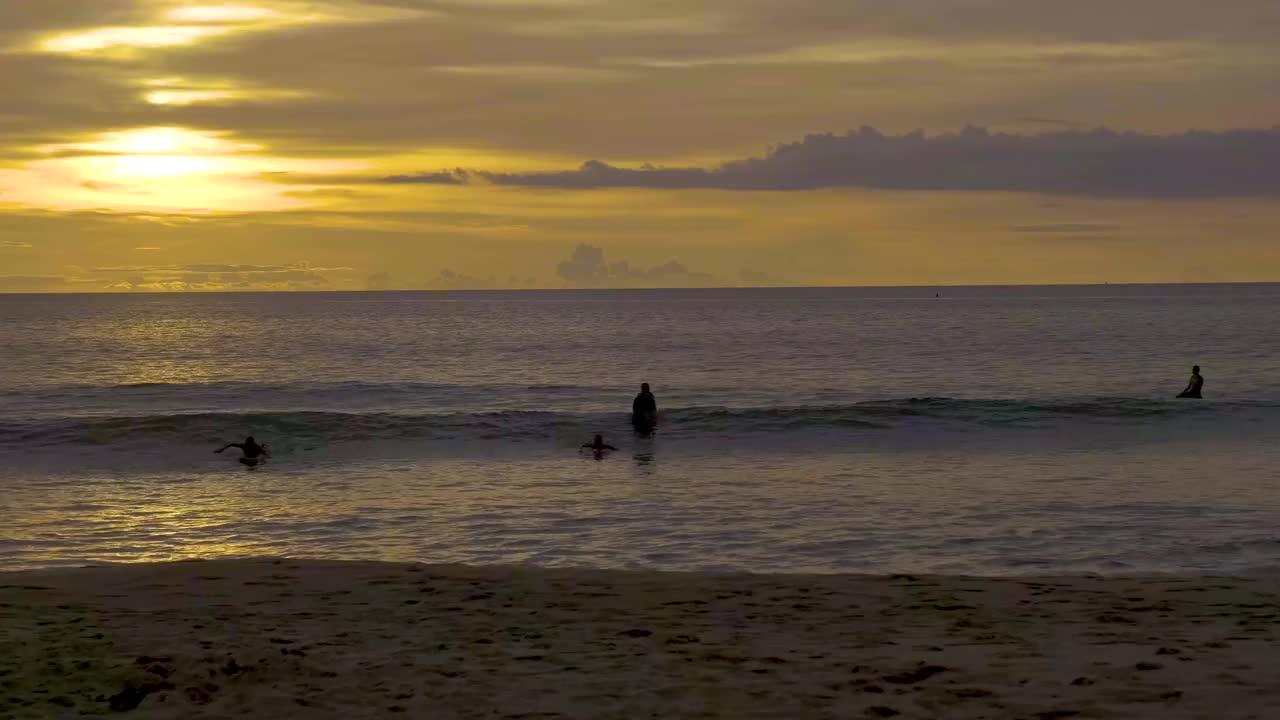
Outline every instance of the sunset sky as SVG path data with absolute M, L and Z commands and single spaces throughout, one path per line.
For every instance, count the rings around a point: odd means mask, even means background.
M 900 0 L 252 0 L 231 4 L 141 0 L 0 0 L 0 292 L 267 289 L 365 289 L 1280 281 L 1280 4 L 1273 0 Z

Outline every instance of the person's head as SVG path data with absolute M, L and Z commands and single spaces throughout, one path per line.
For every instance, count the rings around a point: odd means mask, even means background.
M 601 434 L 595 434 L 592 445 L 599 446 L 604 444 L 603 437 Z
M 642 383 L 641 390 L 641 392 L 647 393 L 650 392 L 650 385 L 646 382 L 647 383 Z
M 1200 366 L 1196 365 L 1192 368 L 1193 374 L 1199 374 L 1200 370 Z
M 251 436 L 250 436 L 245 439 L 244 445 L 254 445 L 256 444 L 255 439 Z

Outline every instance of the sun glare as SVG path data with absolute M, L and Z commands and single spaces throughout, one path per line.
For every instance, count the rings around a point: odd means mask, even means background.
M 47 52 L 76 54 L 163 48 L 189 45 L 204 39 L 225 34 L 261 31 L 288 25 L 324 23 L 359 23 L 380 22 L 403 18 L 421 18 L 436 15 L 436 11 L 417 9 L 324 3 L 284 2 L 281 9 L 235 4 L 207 4 L 172 7 L 153 16 L 148 24 L 133 26 L 112 26 L 78 30 L 45 37 L 36 47 Z
M 175 8 L 162 15 L 160 22 L 154 25 L 122 27 L 103 27 L 56 35 L 45 40 L 40 46 L 46 51 L 64 53 L 88 53 L 119 48 L 159 48 L 189 45 L 203 39 L 240 30 L 253 29 L 268 21 L 282 20 L 287 18 L 276 10 L 240 5 L 201 5 Z
M 218 26 L 163 26 L 159 27 L 108 27 L 56 36 L 45 41 L 42 48 L 51 52 L 70 53 L 84 53 L 120 47 L 133 48 L 155 48 L 188 45 L 200 39 L 229 32 L 233 28 Z
M 311 186 L 272 182 L 269 173 L 296 173 L 308 175 L 345 174 L 367 169 L 367 161 L 287 158 L 264 155 L 264 145 L 232 139 L 228 133 L 173 127 L 151 127 L 101 133 L 82 141 L 43 146 L 36 149 L 48 156 L 17 169 L 0 169 L 0 190 L 9 201 L 29 206 L 62 209 L 91 209 L 148 210 L 204 214 L 231 211 L 272 211 L 313 205 L 323 200 L 296 195 Z
M 202 103 L 208 103 L 231 99 L 235 97 L 235 93 L 223 91 L 177 90 L 179 91 L 155 91 L 146 93 L 144 97 L 147 102 L 154 105 L 182 106 Z
M 266 8 L 238 5 L 205 5 L 181 7 L 169 11 L 166 15 L 170 20 L 181 22 L 214 23 L 231 22 L 245 22 L 257 20 L 272 19 L 280 17 L 279 12 Z
M 84 151 L 119 155 L 152 154 L 219 155 L 260 150 L 263 146 L 224 139 L 222 132 L 196 131 L 183 128 L 153 127 L 98 134 L 96 141 L 55 145 L 44 148 L 47 152 L 68 151 Z
M 145 178 L 171 177 L 213 172 L 218 170 L 218 160 L 213 158 L 185 156 L 157 155 L 142 155 L 101 158 L 107 161 L 104 168 L 108 174 L 118 177 Z

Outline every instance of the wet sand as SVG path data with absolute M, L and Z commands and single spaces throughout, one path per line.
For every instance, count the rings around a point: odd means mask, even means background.
M 1280 580 L 1201 578 L 1016 578 L 705 575 L 282 560 L 225 560 L 0 574 L 0 718 L 125 717 L 156 718 L 865 718 L 1273 718 L 1280 712 Z

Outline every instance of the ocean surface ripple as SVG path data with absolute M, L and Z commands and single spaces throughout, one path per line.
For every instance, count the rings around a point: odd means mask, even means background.
M 0 347 L 7 349 L 0 394 L 0 569 L 92 562 L 128 562 L 228 555 L 273 555 L 656 569 L 774 572 L 1129 573 L 1270 573 L 1280 569 L 1280 352 L 1280 286 L 1247 285 L 1044 288 L 944 288 L 918 288 L 540 293 L 307 293 L 274 295 L 0 296 Z M 640 381 L 653 382 L 662 413 L 655 434 L 636 435 L 625 412 Z M 250 434 L 269 444 L 273 458 L 252 471 L 214 449 Z M 1206 400 L 1174 401 L 1193 362 L 1205 368 Z M 598 457 L 579 448 L 597 432 L 620 450 Z

